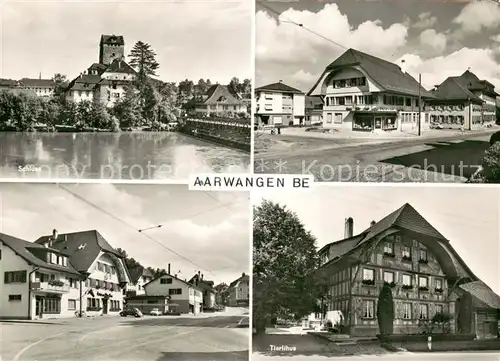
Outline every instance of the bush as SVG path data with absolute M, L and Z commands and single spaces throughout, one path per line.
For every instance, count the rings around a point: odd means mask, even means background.
M 500 183 L 500 142 L 497 142 L 491 146 L 485 153 L 483 160 L 484 167 L 485 171 L 484 175 L 488 183 Z

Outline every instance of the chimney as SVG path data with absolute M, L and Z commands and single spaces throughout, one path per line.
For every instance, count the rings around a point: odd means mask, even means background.
M 57 240 L 58 236 L 58 232 L 57 229 L 53 229 L 52 235 L 52 239 L 55 240 Z
M 283 83 L 283 80 L 279 80 L 279 83 Z
M 345 239 L 353 237 L 353 223 L 354 221 L 352 217 L 350 217 L 345 220 L 345 232 L 344 237 Z
M 370 223 L 370 227 L 373 227 L 376 223 L 373 219 Z
M 170 275 L 171 266 L 169 262 L 168 264 L 167 271 L 167 273 Z
M 203 274 L 201 274 L 201 280 L 203 280 Z
M 243 271 L 242 276 L 243 277 L 245 277 L 245 273 Z

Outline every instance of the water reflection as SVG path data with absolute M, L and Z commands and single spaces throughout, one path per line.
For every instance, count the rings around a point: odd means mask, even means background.
M 245 173 L 250 172 L 250 154 L 219 146 L 178 133 L 156 132 L 132 133 L 0 133 L 0 177 L 9 178 L 44 178 L 111 179 L 185 179 L 190 174 L 198 172 L 203 173 Z

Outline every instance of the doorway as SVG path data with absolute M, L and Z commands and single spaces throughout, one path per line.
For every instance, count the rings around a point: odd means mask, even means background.
M 41 318 L 43 317 L 43 298 L 39 296 L 36 296 L 35 311 L 35 316 Z
M 107 314 L 108 312 L 108 299 L 104 298 L 103 299 L 103 314 Z
M 374 129 L 382 129 L 382 118 L 380 117 L 375 117 L 374 120 Z

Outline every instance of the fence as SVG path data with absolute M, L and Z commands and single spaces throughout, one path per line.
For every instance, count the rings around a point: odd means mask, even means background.
M 181 132 L 206 140 L 230 147 L 236 148 L 250 152 L 251 134 L 251 124 L 249 119 L 239 119 L 209 118 L 205 119 L 199 118 L 188 118 L 180 128 Z

